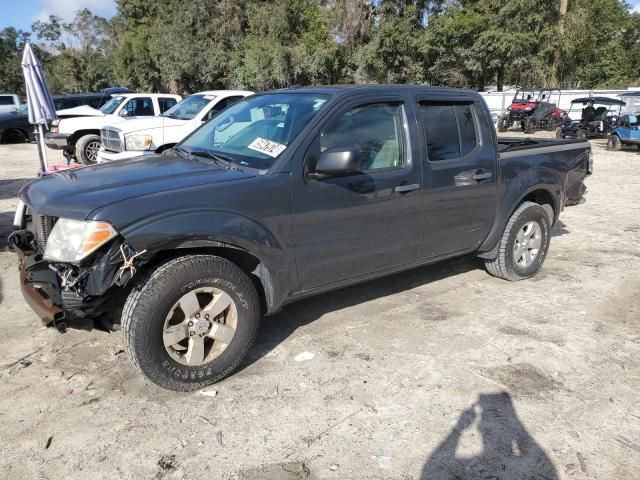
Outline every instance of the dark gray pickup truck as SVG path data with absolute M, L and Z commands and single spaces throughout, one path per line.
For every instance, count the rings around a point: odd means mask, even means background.
M 565 206 L 579 201 L 584 191 L 583 179 L 592 171 L 589 143 L 567 140 L 497 139 L 489 113 L 481 97 L 473 91 L 411 86 L 354 86 L 289 89 L 248 97 L 220 113 L 173 149 L 159 155 L 55 173 L 28 184 L 20 193 L 24 207 L 16 214 L 16 230 L 9 240 L 20 258 L 20 274 L 25 298 L 44 323 L 64 331 L 80 319 L 97 319 L 113 328 L 121 327 L 129 357 L 142 374 L 164 388 L 185 391 L 199 388 L 225 377 L 239 365 L 255 338 L 260 318 L 278 311 L 284 304 L 307 296 L 452 257 L 473 253 L 483 258 L 490 274 L 509 280 L 521 280 L 539 272 L 549 247 L 550 229 Z

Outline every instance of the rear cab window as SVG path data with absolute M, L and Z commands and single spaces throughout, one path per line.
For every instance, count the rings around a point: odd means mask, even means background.
M 159 105 L 160 113 L 163 113 L 171 108 L 175 105 L 176 105 L 177 101 L 175 98 L 169 97 L 159 97 L 158 100 Z
M 473 151 L 479 144 L 479 138 L 475 118 L 474 102 L 462 100 L 459 102 L 441 101 L 419 101 L 419 109 L 422 122 L 422 127 L 427 147 L 428 161 L 438 161 L 451 160 L 464 157 Z

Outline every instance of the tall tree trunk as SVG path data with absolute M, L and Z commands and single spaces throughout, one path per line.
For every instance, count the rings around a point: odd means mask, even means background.
M 551 81 L 551 86 L 555 87 L 559 87 L 561 62 L 562 62 L 562 44 L 565 28 L 565 21 L 568 5 L 568 0 L 560 0 L 560 13 L 558 29 L 559 37 L 556 47 L 552 72 Z
M 497 89 L 498 93 L 503 91 L 505 70 L 504 65 L 500 65 L 502 66 L 498 67 L 497 74 Z

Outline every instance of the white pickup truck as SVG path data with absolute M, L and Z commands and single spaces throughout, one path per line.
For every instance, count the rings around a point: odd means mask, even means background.
M 10 112 L 14 111 L 18 109 L 20 105 L 20 101 L 18 95 L 12 94 L 0 94 L 0 112 L 4 113 L 5 112 Z
M 158 117 L 131 120 L 113 125 L 105 126 L 101 132 L 101 139 L 102 145 L 97 157 L 99 163 L 121 160 L 156 153 L 172 147 L 213 116 L 235 102 L 253 94 L 253 92 L 240 90 L 216 90 L 199 92 L 191 95 Z
M 180 95 L 164 94 L 132 93 L 116 94 L 98 110 L 86 105 L 58 111 L 58 115 L 71 118 L 62 118 L 51 123 L 51 129 L 45 136 L 45 143 L 50 149 L 63 150 L 64 156 L 68 159 L 75 159 L 82 164 L 87 165 L 95 163 L 100 145 L 100 131 L 104 126 L 115 124 L 136 117 L 152 117 L 157 116 L 170 109 L 181 100 Z

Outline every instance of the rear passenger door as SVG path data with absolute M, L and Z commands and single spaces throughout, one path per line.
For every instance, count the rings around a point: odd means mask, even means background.
M 152 98 L 148 97 L 137 97 L 129 100 L 122 109 L 119 116 L 129 117 L 140 116 L 153 116 L 155 115 Z
M 423 162 L 424 168 L 424 204 L 422 258 L 431 258 L 469 251 L 477 247 L 484 240 L 492 225 L 497 203 L 497 167 L 495 146 L 493 141 L 494 135 L 486 118 L 485 108 L 471 98 L 444 99 L 418 98 L 418 108 L 425 149 Z

